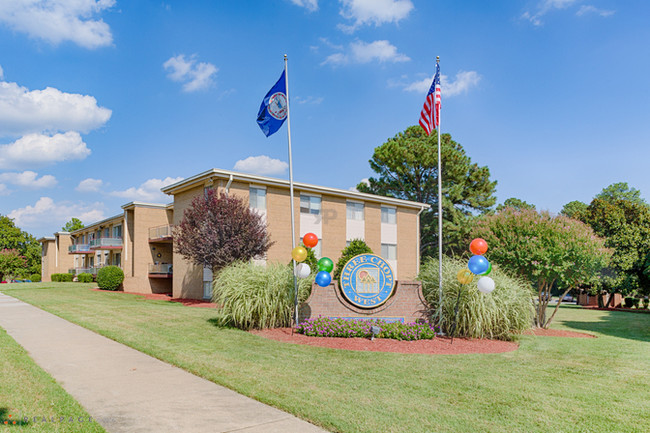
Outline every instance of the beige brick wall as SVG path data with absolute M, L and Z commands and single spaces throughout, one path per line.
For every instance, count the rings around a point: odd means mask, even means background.
M 267 253 L 268 261 L 271 262 L 290 263 L 291 259 L 292 242 L 291 237 L 291 214 L 289 205 L 290 197 L 289 189 L 284 189 L 272 187 L 267 187 L 267 228 L 271 238 L 274 243 Z M 294 210 L 296 222 L 294 235 L 297 243 L 299 232 L 299 192 L 294 191 Z
M 202 285 L 203 273 L 203 269 L 185 260 L 180 254 L 173 252 L 173 297 L 178 298 L 203 299 L 203 289 Z M 203 185 L 201 185 L 178 194 L 174 195 L 174 225 L 178 225 L 182 220 L 184 211 L 190 206 L 191 202 L 194 198 L 203 194 Z
M 55 262 L 55 256 L 57 252 L 55 246 L 55 240 L 45 240 L 42 244 L 42 258 L 41 271 L 42 281 L 47 282 L 51 282 L 51 274 L 56 273 Z
M 398 267 L 397 274 L 400 280 L 415 280 L 417 273 L 419 256 L 418 245 L 418 240 L 419 234 L 417 230 L 418 214 L 418 210 L 398 207 L 396 212 L 397 222 L 397 237 L 398 241 L 397 250 L 397 263 Z
M 322 255 L 331 259 L 336 264 L 340 256 L 342 249 L 346 247 L 346 198 L 322 195 L 321 197 L 322 211 L 322 229 L 323 233 L 322 238 Z
M 72 244 L 70 235 L 66 234 L 57 234 L 58 240 L 58 266 L 56 266 L 56 273 L 67 273 L 70 269 L 74 267 L 74 255 L 69 253 L 69 246 Z

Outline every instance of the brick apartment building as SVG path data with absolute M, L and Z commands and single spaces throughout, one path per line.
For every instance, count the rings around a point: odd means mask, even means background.
M 43 255 L 42 266 L 43 281 L 49 281 L 52 273 L 96 273 L 99 268 L 106 265 L 121 266 L 125 274 L 124 291 L 140 293 L 166 293 L 179 298 L 201 299 L 211 297 L 212 272 L 187 261 L 173 251 L 172 226 L 179 223 L 194 198 L 203 195 L 208 188 L 238 196 L 249 202 L 250 206 L 264 217 L 273 244 L 266 255 L 266 262 L 288 263 L 291 259 L 290 199 L 289 182 L 285 180 L 216 169 L 212 169 L 163 188 L 163 192 L 173 197 L 173 203 L 168 205 L 133 202 L 122 206 L 123 213 L 70 233 L 60 232 L 51 237 L 41 239 Z M 294 182 L 294 209 L 296 220 L 294 236 L 298 239 L 310 231 L 319 237 L 319 242 L 314 251 L 317 257 L 325 256 L 337 261 L 343 248 L 354 238 L 364 239 L 373 251 L 388 261 L 399 280 L 412 280 L 419 272 L 419 214 L 429 206 L 419 203 L 351 191 Z

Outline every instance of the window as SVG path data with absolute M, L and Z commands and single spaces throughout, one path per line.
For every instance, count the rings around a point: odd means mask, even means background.
M 395 260 L 397 259 L 396 252 L 396 245 L 394 244 L 383 244 L 382 242 L 381 247 L 381 257 L 385 259 L 386 260 Z
M 364 221 L 364 204 L 359 202 L 352 202 L 348 201 L 346 206 L 347 212 L 347 220 L 357 220 Z
M 250 187 L 249 194 L 249 205 L 251 209 L 266 210 L 266 189 L 257 187 Z
M 121 267 L 121 253 L 115 253 L 113 257 L 113 265 L 120 267 Z
M 313 196 L 301 194 L 300 197 L 300 212 L 310 214 L 316 215 L 320 215 L 321 207 L 321 198 L 317 196 Z
M 381 223 L 390 224 L 396 224 L 396 209 L 394 208 L 381 206 Z
M 118 225 L 113 227 L 113 238 L 122 238 L 122 225 Z
M 104 233 L 103 237 L 108 238 L 110 237 L 110 228 L 106 228 L 104 229 Z

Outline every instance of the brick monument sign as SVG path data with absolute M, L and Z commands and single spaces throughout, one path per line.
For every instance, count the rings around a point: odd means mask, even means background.
M 394 281 L 393 272 L 388 263 L 382 257 L 372 254 L 361 254 L 348 261 L 341 272 L 340 283 L 336 281 L 326 287 L 321 287 L 314 283 L 310 296 L 300 307 L 299 321 L 320 317 L 355 319 L 380 319 L 388 321 L 399 321 L 405 323 L 415 322 L 428 319 L 430 309 L 423 296 L 421 283 L 416 281 Z

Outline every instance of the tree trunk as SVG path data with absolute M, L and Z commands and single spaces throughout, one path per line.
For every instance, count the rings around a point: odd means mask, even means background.
M 613 302 L 615 291 L 616 290 L 612 290 L 609 295 L 609 298 L 606 306 L 604 307 L 609 309 Z
M 602 291 L 599 291 L 597 296 L 598 304 L 598 308 L 604 308 L 603 294 Z
M 551 316 L 548 321 L 547 321 L 543 327 L 545 330 L 549 326 L 556 314 L 559 309 L 559 307 L 561 304 L 563 299 L 571 289 L 572 288 L 567 288 L 564 292 L 560 297 L 556 306 Z

